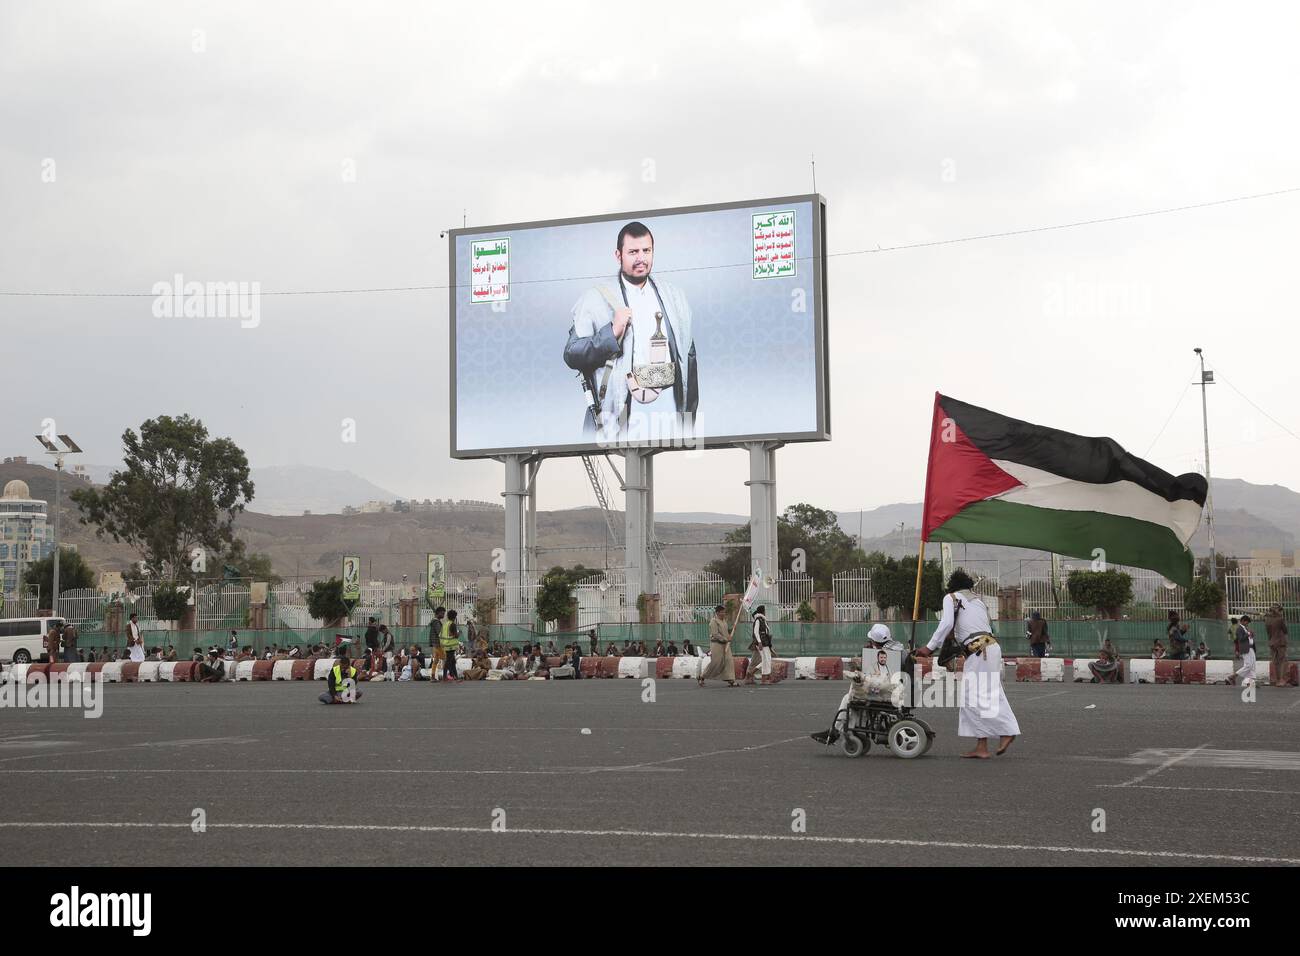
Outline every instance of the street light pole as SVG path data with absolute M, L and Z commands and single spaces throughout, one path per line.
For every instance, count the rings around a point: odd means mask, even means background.
M 66 434 L 56 434 L 61 446 L 55 444 L 46 432 L 35 436 L 47 453 L 54 457 L 56 472 L 54 510 L 54 547 L 51 603 L 50 608 L 53 616 L 58 617 L 58 601 L 60 590 L 60 553 L 59 536 L 61 489 L 61 473 L 66 455 L 82 453 L 78 445 Z M 53 431 L 53 420 L 47 420 L 51 434 Z
M 54 514 L 54 553 L 52 591 L 51 610 L 53 616 L 58 617 L 58 599 L 60 591 L 60 562 L 59 529 L 61 486 L 60 481 L 63 462 L 63 456 L 59 455 L 55 457 L 56 472 Z
M 1203 427 L 1205 462 L 1205 475 L 1207 483 L 1206 514 L 1206 523 L 1210 552 L 1210 582 L 1215 584 L 1217 575 L 1215 543 L 1214 538 L 1210 459 L 1208 435 L 1208 419 L 1206 385 L 1213 384 L 1213 372 L 1206 373 L 1202 349 L 1198 347 L 1194 349 L 1200 362 L 1201 376 L 1200 384 L 1202 393 Z

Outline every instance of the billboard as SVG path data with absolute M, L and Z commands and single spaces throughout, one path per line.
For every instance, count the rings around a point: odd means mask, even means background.
M 450 230 L 450 389 L 452 458 L 471 458 L 513 453 L 582 454 L 628 447 L 701 448 L 752 440 L 814 441 L 830 439 L 824 247 L 825 203 L 818 195 L 802 196 Z

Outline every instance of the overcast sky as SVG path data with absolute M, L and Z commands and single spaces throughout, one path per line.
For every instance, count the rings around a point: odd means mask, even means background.
M 831 254 L 1113 216 L 1300 186 L 1295 105 L 1300 8 L 1294 4 L 1090 3 L 770 3 L 548 4 L 7 2 L 0 10 L 0 290 L 145 293 L 177 273 L 202 281 L 260 281 L 263 292 L 446 284 L 446 226 L 544 219 L 811 192 L 810 154 L 826 201 Z M 802 501 L 847 510 L 921 498 L 933 391 L 1047 425 L 1106 436 L 1175 473 L 1203 468 L 1195 345 L 1203 347 L 1221 382 L 1209 392 L 1213 473 L 1300 488 L 1300 443 L 1241 396 L 1300 434 L 1298 192 L 1288 195 L 1116 223 L 921 249 L 833 257 L 828 268 L 833 441 L 789 446 L 778 453 L 779 505 Z M 446 292 L 264 297 L 256 329 L 232 319 L 155 318 L 151 298 L 1 298 L 3 377 L 0 453 L 34 455 L 42 418 L 77 438 L 91 464 L 120 461 L 121 431 L 159 414 L 191 413 L 244 448 L 252 465 L 305 464 L 351 470 L 403 496 L 495 498 L 503 478 L 500 464 L 448 459 Z M 658 509 L 748 511 L 744 452 L 658 459 Z M 539 483 L 542 509 L 592 503 L 581 467 L 573 460 L 548 463 Z M 525 399 L 501 381 L 502 415 Z M 356 443 L 341 441 L 341 419 L 356 419 Z

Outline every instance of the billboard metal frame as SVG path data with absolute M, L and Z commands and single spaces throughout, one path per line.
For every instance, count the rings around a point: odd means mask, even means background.
M 490 459 L 508 455 L 562 457 L 631 450 L 670 451 L 688 449 L 734 447 L 745 443 L 766 441 L 789 442 L 828 441 L 831 437 L 826 258 L 826 200 L 818 193 L 678 207 L 620 212 L 572 218 L 458 228 L 449 230 L 449 306 L 450 458 L 462 460 Z M 601 222 L 619 219 L 639 219 L 790 203 L 812 203 L 813 249 L 814 323 L 816 379 L 816 428 L 811 431 L 787 433 L 758 433 L 721 436 L 695 440 L 685 445 L 659 445 L 652 441 L 641 444 L 617 442 L 609 443 L 591 442 L 533 447 L 527 446 L 465 450 L 459 449 L 457 441 L 457 367 L 456 334 L 458 298 L 462 291 L 457 282 L 457 238 L 507 230 L 514 231 Z

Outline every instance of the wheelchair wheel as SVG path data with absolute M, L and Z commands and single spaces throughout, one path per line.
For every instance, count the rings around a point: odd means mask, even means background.
M 847 730 L 842 733 L 840 740 L 841 749 L 847 757 L 858 757 L 866 753 L 870 745 L 869 741 L 860 736 L 855 732 Z
M 929 747 L 929 738 L 923 726 L 914 719 L 902 719 L 893 724 L 889 729 L 887 739 L 889 749 L 895 756 L 905 759 L 912 759 L 923 755 Z

